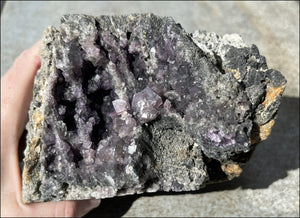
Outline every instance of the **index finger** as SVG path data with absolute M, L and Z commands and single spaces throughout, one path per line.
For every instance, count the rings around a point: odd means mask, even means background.
M 8 71 L 1 79 L 1 125 L 12 135 L 18 138 L 20 137 L 23 131 L 25 126 L 28 119 L 28 111 L 30 102 L 32 98 L 33 81 L 37 71 L 40 67 L 41 62 L 39 52 L 40 44 L 40 40 L 29 49 L 28 49 L 23 52 L 15 61 L 12 67 Z

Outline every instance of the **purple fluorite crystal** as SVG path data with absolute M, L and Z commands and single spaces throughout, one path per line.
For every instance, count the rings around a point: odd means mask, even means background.
M 132 106 L 134 115 L 138 118 L 141 123 L 146 123 L 151 121 L 155 119 L 159 114 L 159 109 L 162 104 L 162 100 L 160 96 L 154 92 L 151 88 L 147 87 L 140 92 L 136 93 L 133 95 Z
M 268 136 L 274 121 L 286 81 L 278 71 L 268 69 L 264 57 L 260 55 L 255 45 L 248 46 L 236 35 L 217 36 L 216 34 L 196 31 L 193 35 L 187 33 L 171 17 L 158 17 L 152 14 L 134 14 L 126 16 L 105 16 L 67 15 L 62 17 L 59 29 L 50 26 L 44 33 L 41 51 L 42 65 L 35 79 L 34 96 L 30 110 L 30 120 L 27 126 L 28 132 L 23 174 L 23 198 L 25 202 L 99 198 L 112 197 L 118 195 L 158 191 L 183 191 L 196 190 L 207 183 L 225 180 L 238 176 L 241 171 L 240 166 L 248 160 L 257 143 Z

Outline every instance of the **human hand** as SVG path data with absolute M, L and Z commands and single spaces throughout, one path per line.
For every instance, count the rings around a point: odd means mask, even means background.
M 33 46 L 22 53 L 15 61 L 13 65 L 1 79 L 1 216 L 10 216 L 15 217 L 19 216 L 26 217 L 66 217 L 83 216 L 91 210 L 99 205 L 100 200 L 63 201 L 57 202 L 36 203 L 26 204 L 22 203 L 21 183 L 21 179 L 18 156 L 18 148 L 20 139 L 28 119 L 28 111 L 32 95 L 34 77 L 41 64 L 39 53 L 40 41 Z

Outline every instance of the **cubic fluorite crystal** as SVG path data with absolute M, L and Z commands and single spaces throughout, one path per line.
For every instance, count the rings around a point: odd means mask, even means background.
M 256 45 L 246 45 L 237 34 L 220 36 L 203 31 L 197 31 L 193 34 L 186 33 L 179 24 L 169 17 L 159 17 L 152 14 L 133 14 L 128 16 L 106 16 L 66 15 L 62 17 L 59 29 L 52 27 L 46 29 L 42 40 L 41 53 L 42 65 L 35 79 L 33 100 L 31 104 L 23 173 L 23 202 L 53 201 L 69 199 L 78 199 L 103 198 L 136 193 L 162 191 L 185 191 L 198 190 L 206 184 L 231 179 L 243 172 L 241 167 L 249 158 L 256 145 L 270 134 L 278 109 L 286 81 L 280 72 L 268 68 L 264 57 L 260 55 Z

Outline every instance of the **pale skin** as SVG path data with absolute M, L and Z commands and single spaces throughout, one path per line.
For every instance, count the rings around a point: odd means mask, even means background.
M 100 204 L 100 200 L 63 201 L 57 202 L 36 203 L 24 204 L 22 201 L 22 189 L 21 174 L 19 166 L 18 153 L 19 142 L 28 120 L 28 111 L 32 95 L 34 77 L 41 64 L 39 53 L 40 41 L 30 48 L 24 51 L 15 61 L 13 65 L 1 79 L 1 216 L 5 217 L 9 216 L 14 217 L 81 217 Z

